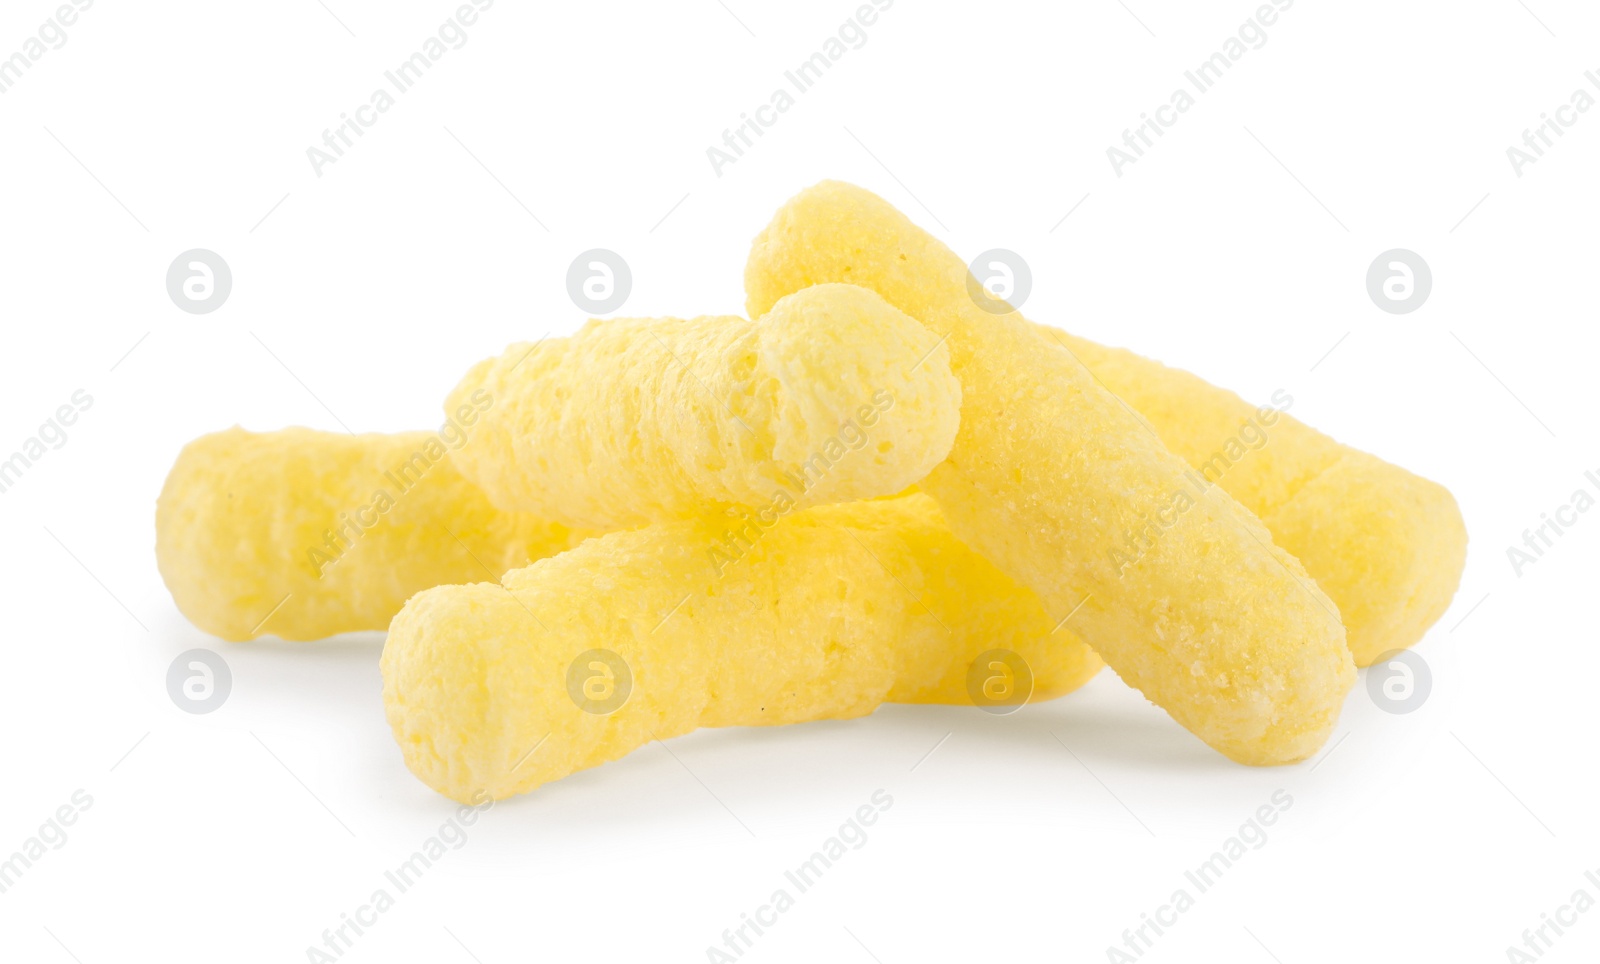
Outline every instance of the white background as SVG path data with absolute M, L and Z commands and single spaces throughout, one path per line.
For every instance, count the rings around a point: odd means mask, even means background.
M 563 283 L 572 256 L 594 246 L 622 252 L 635 276 L 625 314 L 739 313 L 746 245 L 785 197 L 825 176 L 870 186 L 968 256 L 996 246 L 1021 252 L 1035 272 L 1027 315 L 1194 370 L 1260 403 L 1282 387 L 1305 422 L 1451 487 L 1469 522 L 1471 557 L 1456 604 L 1419 646 L 1435 677 L 1428 703 L 1409 716 L 1382 713 L 1358 684 L 1325 755 L 1299 767 L 1256 771 L 1227 763 L 1105 672 L 1080 693 L 1000 719 L 967 709 L 893 706 L 859 722 L 700 733 L 565 780 L 500 806 L 343 956 L 349 961 L 700 961 L 878 788 L 894 798 L 865 845 L 843 859 L 744 955 L 747 961 L 1100 960 L 1279 788 L 1295 801 L 1270 833 L 1144 955 L 1148 961 L 1496 961 L 1581 888 L 1600 898 L 1593 805 L 1597 511 L 1518 577 L 1505 552 L 1600 469 L 1595 412 L 1598 109 L 1517 177 L 1505 151 L 1600 69 L 1600 12 L 1575 0 L 1299 3 L 1145 157 L 1117 178 L 1105 152 L 1251 16 L 1254 2 L 899 3 L 743 157 L 716 176 L 705 152 L 850 17 L 856 3 L 742 0 L 520 5 L 502 0 L 338 163 L 315 175 L 305 153 L 453 13 L 453 2 L 293 1 L 252 6 L 173 0 L 157 4 L 96 3 L 0 100 L 1 452 L 9 454 L 79 388 L 95 400 L 68 437 L 0 498 L 6 610 L 0 856 L 16 848 L 80 788 L 94 799 L 67 836 L 0 898 L 0 956 L 13 961 L 300 961 L 453 811 L 406 771 L 381 715 L 378 633 L 315 644 L 222 644 L 186 624 L 163 589 L 153 562 L 153 499 L 184 441 L 231 424 L 393 430 L 436 425 L 442 396 L 468 364 L 514 340 L 572 331 L 582 320 Z M 173 656 L 197 646 L 219 649 L 233 668 L 232 698 L 208 717 L 180 712 L 163 682 Z M 209 316 L 178 312 L 163 285 L 174 256 L 197 246 L 222 253 L 235 273 L 231 300 Z M 1435 274 L 1432 298 L 1412 315 L 1381 313 L 1364 291 L 1368 263 L 1394 246 L 1419 251 Z M 19 49 L 55 6 L 15 0 L 0 10 L 0 57 Z M 1544 959 L 1590 961 L 1600 947 L 1600 910 L 1586 912 Z

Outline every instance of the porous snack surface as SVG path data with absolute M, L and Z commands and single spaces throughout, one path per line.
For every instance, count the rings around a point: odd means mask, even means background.
M 385 707 L 408 767 L 429 786 L 454 799 L 469 800 L 480 790 L 500 799 L 702 726 L 763 725 L 861 716 L 884 702 L 972 703 L 969 678 L 975 658 L 994 649 L 1014 652 L 1032 670 L 1034 698 L 1058 696 L 1086 682 L 1101 665 L 1097 656 L 1047 614 L 1038 599 L 955 538 L 928 496 L 910 496 L 797 511 L 756 532 L 747 552 L 731 562 L 722 557 L 730 532 L 726 516 L 662 524 L 603 536 L 490 583 L 441 587 L 418 594 L 395 619 L 382 657 Z M 610 651 L 624 662 L 602 669 L 611 689 L 592 694 L 573 685 L 571 667 L 585 674 L 596 650 Z M 591 695 L 616 700 L 626 678 L 626 698 L 598 713 L 579 707 Z
M 1338 442 L 1281 411 L 1293 398 L 1274 399 L 1272 405 L 1256 406 L 1193 375 L 1121 349 L 1109 348 L 1039 325 L 1046 346 L 1069 350 L 1106 386 L 1146 418 L 1170 450 L 1260 518 L 1279 545 L 1296 557 L 1340 611 L 1356 666 L 1368 666 L 1386 653 L 1413 646 L 1449 607 L 1465 565 L 1467 533 L 1456 499 L 1443 486 Z
M 950 454 L 919 487 L 938 500 L 955 534 L 1040 596 L 1047 612 L 1074 615 L 1073 628 L 1130 684 L 1219 751 L 1242 763 L 1277 764 L 1305 759 L 1325 743 L 1356 675 L 1337 609 L 1295 558 L 1277 547 L 1261 522 L 1215 485 L 1209 485 L 1163 444 L 1153 430 L 1066 351 L 1047 351 L 1036 330 L 1015 311 L 989 312 L 972 299 L 963 261 L 874 194 L 840 182 L 823 182 L 788 201 L 754 243 L 746 270 L 747 309 L 757 319 L 783 298 L 816 284 L 845 281 L 873 289 L 949 344 L 952 369 L 964 389 L 961 427 Z
M 758 323 L 735 317 L 592 320 L 574 337 L 514 346 L 474 367 L 450 396 L 448 411 L 478 391 L 489 391 L 497 403 L 455 461 L 502 508 L 528 511 L 576 526 L 608 530 L 688 517 L 716 505 L 800 507 L 896 494 L 917 481 L 945 456 L 956 434 L 962 397 L 940 339 L 872 292 L 849 284 L 823 285 L 781 301 Z
M 235 428 L 197 438 L 182 450 L 158 498 L 156 516 L 156 564 L 180 611 L 196 626 L 225 640 L 240 641 L 268 634 L 291 640 L 317 639 L 342 632 L 383 629 L 411 594 L 433 586 L 489 577 L 568 548 L 582 537 L 565 526 L 523 513 L 501 512 L 450 465 L 450 442 L 437 432 L 351 435 L 295 428 L 261 434 Z

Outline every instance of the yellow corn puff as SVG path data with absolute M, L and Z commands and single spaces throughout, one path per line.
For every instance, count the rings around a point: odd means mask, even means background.
M 952 369 L 964 388 L 961 427 L 949 457 L 919 486 L 938 500 L 954 533 L 1041 597 L 1046 609 L 1061 616 L 1078 608 L 1072 626 L 1123 678 L 1214 748 L 1245 764 L 1298 762 L 1316 751 L 1330 734 L 1356 674 L 1336 607 L 1252 514 L 1170 452 L 1150 428 L 1066 351 L 1047 351 L 1034 327 L 1004 304 L 981 307 L 969 289 L 969 273 L 962 260 L 874 194 L 847 184 L 826 181 L 792 198 L 754 242 L 746 272 L 747 308 L 757 318 L 783 298 L 812 285 L 847 280 L 871 289 L 948 341 Z
M 476 392 L 488 391 L 496 405 L 454 461 L 500 508 L 530 512 L 580 527 L 606 531 L 689 517 L 715 505 L 759 506 L 782 510 L 894 494 L 916 482 L 947 454 L 959 423 L 960 387 L 949 371 L 948 353 L 937 337 L 866 289 L 835 283 L 784 298 L 759 324 L 735 317 L 593 320 L 574 337 L 519 345 L 474 367 L 451 395 L 446 410 L 455 410 Z
M 563 526 L 530 515 L 497 511 L 449 462 L 447 441 L 437 432 L 350 435 L 295 428 L 263 434 L 235 428 L 197 438 L 182 450 L 157 500 L 157 566 L 180 611 L 200 629 L 234 642 L 269 634 L 292 640 L 314 639 L 349 631 L 383 629 L 412 593 L 437 585 L 491 577 L 568 548 L 582 537 Z
M 1324 592 L 1336 603 L 1345 624 L 1348 644 L 1357 666 L 1368 666 L 1386 653 L 1414 645 L 1447 608 L 1458 586 L 1465 562 L 1467 535 L 1459 507 L 1446 488 L 1338 442 L 1273 407 L 1255 408 L 1231 392 L 1125 350 L 1108 348 L 1039 325 L 1047 345 L 1068 348 L 1107 387 L 1145 417 L 1173 452 L 1262 519 L 1278 545 L 1297 557 Z
M 816 508 L 730 532 L 727 516 L 659 524 L 589 540 L 573 550 L 507 574 L 501 583 L 432 588 L 413 597 L 392 623 L 381 660 L 387 716 L 408 766 L 429 787 L 462 802 L 481 791 L 498 800 L 703 726 L 764 725 L 862 716 L 886 701 L 971 703 L 988 694 L 991 681 L 1021 686 L 1002 666 L 1014 653 L 1018 677 L 1031 670 L 1033 699 L 1056 696 L 1082 684 L 1100 668 L 1099 658 L 1046 613 L 1039 601 L 954 537 L 931 498 L 920 495 Z M 718 546 L 744 539 L 748 550 L 734 563 L 719 561 Z

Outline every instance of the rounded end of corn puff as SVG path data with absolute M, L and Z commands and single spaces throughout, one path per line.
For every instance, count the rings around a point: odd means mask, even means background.
M 773 491 L 788 487 L 801 507 L 889 496 L 923 479 L 949 452 L 959 427 L 961 388 L 950 369 L 948 349 L 936 335 L 868 289 L 846 284 L 821 284 L 780 299 L 758 324 L 756 380 L 771 380 L 771 471 L 751 491 L 765 502 Z
M 524 767 L 535 751 L 559 752 L 566 742 L 547 725 L 556 715 L 539 712 L 541 706 L 555 707 L 568 696 L 554 687 L 537 642 L 540 631 L 534 620 L 502 586 L 488 583 L 430 588 L 411 598 L 391 623 L 381 660 L 385 712 L 408 768 L 429 787 L 459 802 L 477 802 L 484 793 L 496 800 L 533 788 L 539 767 Z M 526 786 L 519 780 L 518 771 L 526 773 Z
M 1445 487 L 1361 452 L 1348 450 L 1341 459 L 1304 485 L 1288 502 L 1263 518 L 1279 541 L 1294 546 L 1302 562 L 1328 594 L 1337 599 L 1348 630 L 1347 643 L 1357 666 L 1369 666 L 1384 653 L 1412 646 L 1447 609 L 1459 585 L 1466 558 L 1467 532 L 1456 500 Z

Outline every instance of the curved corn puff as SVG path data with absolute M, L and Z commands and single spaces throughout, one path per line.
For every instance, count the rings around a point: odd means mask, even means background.
M 501 585 L 448 586 L 421 592 L 394 619 L 382 657 L 385 710 L 408 767 L 426 784 L 453 799 L 468 800 L 480 791 L 501 799 L 702 726 L 765 725 L 862 716 L 886 701 L 971 703 L 966 679 L 975 658 L 989 650 L 1006 649 L 1026 660 L 1034 675 L 1034 699 L 1056 696 L 1083 684 L 1101 665 L 1096 655 L 1048 616 L 1039 601 L 953 537 L 929 497 L 915 496 L 820 507 L 765 522 L 745 556 L 726 566 L 715 563 L 715 548 L 728 538 L 726 517 L 660 524 L 592 539 L 568 552 L 506 575 Z M 579 709 L 568 667 L 594 650 L 607 650 L 623 659 L 632 690 L 606 693 L 626 700 L 603 715 Z
M 819 287 L 778 303 L 760 324 L 735 317 L 593 320 L 575 336 L 513 347 L 473 368 L 452 394 L 446 408 L 453 411 L 476 392 L 487 391 L 496 403 L 454 462 L 499 505 L 586 528 L 609 530 L 690 517 L 716 505 L 773 506 L 783 509 L 891 495 L 915 483 L 946 455 L 959 423 L 960 387 L 950 373 L 947 350 L 920 325 L 865 289 L 840 284 Z

